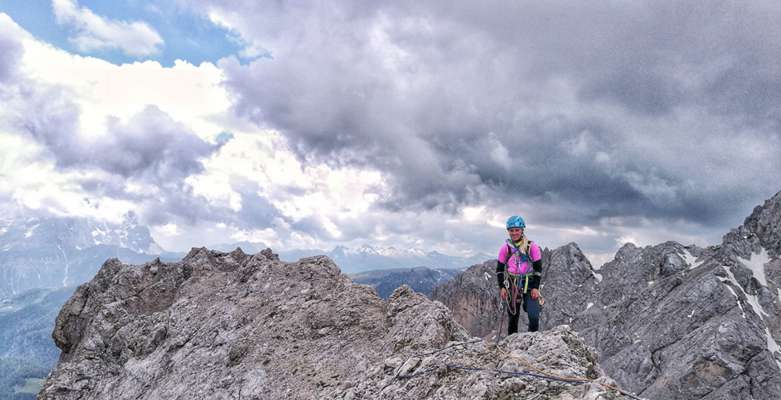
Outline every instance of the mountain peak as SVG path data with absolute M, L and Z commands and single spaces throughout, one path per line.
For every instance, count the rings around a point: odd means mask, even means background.
M 628 242 L 621 246 L 617 252 L 614 260 L 620 260 L 629 259 L 633 257 L 641 251 L 641 248 L 637 247 L 634 243 Z
M 133 213 L 128 214 L 123 222 L 115 224 L 81 217 L 63 217 L 31 213 L 8 221 L 0 230 L 0 250 L 3 254 L 4 279 L 0 280 L 0 297 L 17 293 L 35 287 L 59 287 L 80 284 L 93 275 L 102 261 L 110 257 L 119 257 L 128 262 L 142 262 L 150 259 L 152 254 L 158 254 L 162 251 L 152 237 L 147 227 L 138 223 L 137 218 Z
M 767 200 L 760 206 L 755 207 L 751 215 L 745 219 L 743 226 L 748 231 L 756 236 L 762 246 L 771 254 L 777 256 L 781 256 L 781 192 L 779 192 L 771 198 Z

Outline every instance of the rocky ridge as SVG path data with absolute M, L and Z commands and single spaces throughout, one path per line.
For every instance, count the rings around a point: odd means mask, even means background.
M 307 258 L 294 263 L 281 262 L 269 249 L 251 256 L 238 249 L 228 253 L 194 249 L 181 261 L 173 263 L 152 262 L 139 266 L 125 265 L 114 259 L 107 261 L 92 281 L 81 286 L 60 311 L 53 336 L 62 353 L 59 363 L 46 382 L 38 399 L 323 399 L 610 399 L 618 396 L 601 385 L 609 382 L 595 362 L 593 354 L 571 330 L 563 326 L 545 334 L 514 335 L 497 344 L 473 339 L 453 320 L 449 309 L 403 286 L 383 302 L 369 286 L 352 283 L 327 256 Z M 589 382 L 576 385 L 508 372 L 528 370 L 530 365 L 560 376 L 576 376 Z
M 781 349 L 778 344 L 781 330 L 781 192 L 754 210 L 741 226 L 726 234 L 721 245 L 702 248 L 670 242 L 642 248 L 629 244 L 622 247 L 613 260 L 597 270 L 587 260 L 576 244 L 571 243 L 546 253 L 543 286 L 546 303 L 542 316 L 542 329 L 569 323 L 598 353 L 600 365 L 624 387 L 650 399 L 778 399 L 781 393 Z M 476 280 L 480 285 L 453 286 L 435 290 L 435 300 L 441 292 L 450 297 L 482 295 L 477 301 L 462 302 L 454 315 L 474 335 L 491 335 L 494 327 L 458 317 L 464 314 L 494 312 L 498 305 L 495 279 Z M 495 263 L 472 266 L 464 275 L 477 276 L 493 274 Z M 457 277 L 450 285 L 460 282 Z

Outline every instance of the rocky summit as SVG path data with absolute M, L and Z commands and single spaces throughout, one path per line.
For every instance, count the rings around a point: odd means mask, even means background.
M 727 233 L 720 245 L 703 248 L 671 242 L 641 248 L 628 243 L 618 251 L 614 259 L 598 269 L 594 268 L 574 242 L 545 253 L 542 292 L 546 300 L 541 319 L 542 330 L 567 323 L 597 350 L 600 365 L 624 387 L 648 399 L 741 399 L 772 400 L 781 399 L 781 309 L 781 197 L 779 193 L 754 210 L 741 226 Z M 453 308 L 456 319 L 475 335 L 490 336 L 496 332 L 496 324 L 473 315 L 496 315 L 498 304 L 494 261 L 471 267 L 460 277 L 435 290 L 434 297 Z
M 124 265 L 115 259 L 107 261 L 92 280 L 78 288 L 59 314 L 53 336 L 63 355 L 45 383 L 38 399 L 494 399 L 612 399 L 621 397 L 596 363 L 594 354 L 573 331 L 564 326 L 544 333 L 514 335 L 498 343 L 470 337 L 444 306 L 402 285 L 384 302 L 370 286 L 355 284 L 327 257 L 313 257 L 286 264 L 268 249 L 251 256 L 238 249 L 229 253 L 193 248 L 181 262 L 163 263 L 158 260 L 139 266 Z

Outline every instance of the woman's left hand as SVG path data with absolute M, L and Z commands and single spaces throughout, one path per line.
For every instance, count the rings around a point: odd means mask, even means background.
M 535 288 L 534 287 L 531 291 L 531 297 L 533 300 L 537 300 L 539 297 L 539 290 Z

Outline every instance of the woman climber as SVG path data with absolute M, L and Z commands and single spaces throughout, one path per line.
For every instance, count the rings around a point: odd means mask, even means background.
M 528 316 L 530 333 L 539 330 L 539 318 L 541 307 L 540 286 L 542 266 L 542 252 L 539 246 L 527 238 L 524 232 L 526 226 L 522 216 L 511 216 L 506 223 L 506 227 L 509 237 L 499 251 L 496 270 L 502 301 L 506 301 L 509 316 L 508 335 L 518 332 L 519 310 L 524 310 Z

